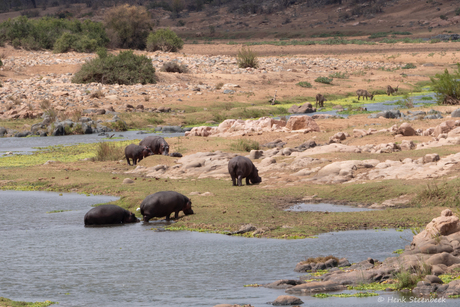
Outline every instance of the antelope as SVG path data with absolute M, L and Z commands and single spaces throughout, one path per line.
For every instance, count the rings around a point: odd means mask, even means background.
M 318 107 L 318 103 L 320 107 L 323 107 L 324 105 L 324 101 L 327 101 L 322 94 L 317 94 L 316 97 L 316 107 Z
M 369 97 L 372 101 L 374 98 L 374 93 L 370 94 L 369 94 L 367 90 L 358 89 L 356 92 L 356 93 L 358 97 L 358 101 L 362 95 L 363 99 L 363 101 L 365 96 L 367 101 Z
M 392 88 L 389 84 L 387 87 L 387 92 L 388 96 L 392 95 L 394 93 L 398 92 L 399 84 L 396 88 Z

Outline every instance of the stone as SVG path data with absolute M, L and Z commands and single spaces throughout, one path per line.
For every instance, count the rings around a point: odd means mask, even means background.
M 122 183 L 125 184 L 130 184 L 134 183 L 134 180 L 133 180 L 129 178 L 125 178 Z
M 416 135 L 416 131 L 407 123 L 404 123 L 399 127 L 398 132 L 404 136 L 414 136 Z
M 287 306 L 303 304 L 303 301 L 300 299 L 294 296 L 284 295 L 280 295 L 282 296 L 277 297 L 271 304 L 275 306 Z
M 460 108 L 458 109 L 457 109 L 453 111 L 452 111 L 451 115 L 452 119 L 454 117 L 460 117 Z
M 261 150 L 251 150 L 249 154 L 249 158 L 252 160 L 258 159 L 262 157 L 263 155 L 263 151 Z
M 308 116 L 291 116 L 286 124 L 286 128 L 290 130 L 310 129 L 310 131 L 315 132 L 320 132 L 320 128 L 312 118 Z
M 434 128 L 433 135 L 434 137 L 438 137 L 441 134 L 447 133 L 453 129 L 454 129 L 455 125 L 455 121 L 451 120 L 443 122 Z
M 426 281 L 432 284 L 436 283 L 437 284 L 443 284 L 443 281 L 438 277 L 434 275 L 428 275 L 426 276 L 425 277 L 425 281 Z
M 440 158 L 438 154 L 434 153 L 432 154 L 426 154 L 423 158 L 423 163 L 427 163 L 436 162 L 440 160 Z

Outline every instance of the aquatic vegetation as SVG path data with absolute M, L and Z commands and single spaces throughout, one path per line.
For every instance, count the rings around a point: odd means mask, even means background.
M 2 297 L 0 297 L 0 307 L 46 307 L 54 304 L 58 304 L 57 302 L 53 302 L 48 300 L 44 302 L 31 302 L 15 301 Z
M 45 213 L 56 213 L 65 212 L 72 211 L 70 210 L 54 210 L 52 211 L 48 211 Z
M 358 297 L 364 297 L 379 296 L 379 294 L 378 293 L 370 292 L 357 292 L 359 293 L 348 294 L 350 293 L 333 294 L 323 293 L 319 293 L 312 295 L 313 297 L 320 298 L 337 297 L 341 298 Z
M 387 281 L 380 283 L 371 283 L 367 284 L 363 283 L 356 286 L 348 286 L 347 289 L 350 290 L 357 290 L 361 291 L 364 290 L 383 291 L 388 288 L 394 289 L 395 288 L 395 284 L 390 283 Z
M 258 284 L 247 284 L 249 285 L 244 285 L 244 287 L 260 287 L 260 285 Z

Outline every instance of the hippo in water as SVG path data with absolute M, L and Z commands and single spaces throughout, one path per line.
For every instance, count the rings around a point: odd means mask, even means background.
M 149 195 L 143 200 L 140 206 L 140 210 L 143 217 L 144 222 L 148 222 L 151 218 L 156 217 L 164 217 L 164 215 L 169 222 L 171 213 L 175 211 L 175 219 L 177 219 L 180 211 L 183 211 L 185 215 L 189 215 L 194 213 L 191 207 L 191 200 L 185 196 L 177 192 L 173 191 L 162 191 Z
M 255 184 L 262 182 L 261 176 L 259 177 L 257 168 L 254 165 L 250 159 L 242 156 L 236 156 L 229 161 L 228 166 L 228 170 L 232 178 L 233 186 L 242 186 L 242 179 L 246 177 L 246 185 L 249 185 L 250 183 Z M 236 181 L 237 178 L 237 183 Z
M 139 145 L 148 147 L 152 150 L 153 154 L 157 154 L 168 155 L 169 153 L 169 146 L 167 142 L 165 141 L 163 137 L 155 136 L 146 136 L 139 144 Z
M 144 158 L 153 154 L 152 150 L 149 147 L 145 146 L 141 146 L 133 144 L 129 144 L 125 149 L 125 156 L 129 166 L 130 164 L 131 166 L 129 158 L 133 160 L 133 165 L 136 165 L 138 161 L 139 162 Z
M 111 224 L 134 223 L 139 222 L 139 218 L 138 220 L 133 213 L 120 207 L 115 205 L 108 204 L 106 205 L 101 205 L 97 207 L 93 208 L 86 213 L 84 217 L 84 221 L 85 225 L 96 225 Z

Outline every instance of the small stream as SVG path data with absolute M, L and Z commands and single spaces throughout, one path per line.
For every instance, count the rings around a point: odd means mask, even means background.
M 212 306 L 223 303 L 240 304 L 250 304 L 256 307 L 267 307 L 267 303 L 285 294 L 284 290 L 267 289 L 262 287 L 243 287 L 247 284 L 265 284 L 280 279 L 297 278 L 303 274 L 293 272 L 296 263 L 310 257 L 332 255 L 348 258 L 350 262 L 358 262 L 370 257 L 381 260 L 394 255 L 392 251 L 402 248 L 412 239 L 411 230 L 400 232 L 393 230 L 366 230 L 326 233 L 315 239 L 292 240 L 258 239 L 183 231 L 177 232 L 162 231 L 165 221 L 104 227 L 83 227 L 83 217 L 93 204 L 112 201 L 117 198 L 106 196 L 91 196 L 45 192 L 0 191 L 0 234 L 2 245 L 0 261 L 0 292 L 2 296 L 15 300 L 28 301 L 56 300 L 60 307 L 77 306 L 119 307 L 132 306 Z M 333 298 L 321 299 L 308 296 L 300 296 L 307 306 L 375 306 L 379 297 L 359 298 Z M 397 293 L 383 293 L 383 298 L 399 297 Z M 46 213 L 54 210 L 71 210 L 57 213 Z M 454 306 L 455 300 L 449 300 L 447 306 Z

